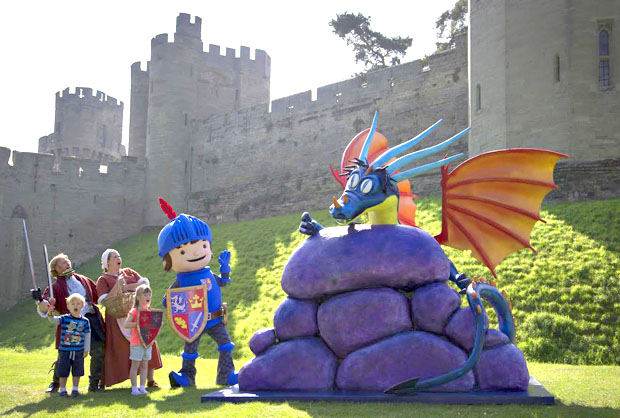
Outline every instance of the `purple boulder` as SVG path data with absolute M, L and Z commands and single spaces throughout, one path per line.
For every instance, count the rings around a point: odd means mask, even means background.
M 355 225 L 355 228 L 346 226 L 325 228 L 303 242 L 293 253 L 284 268 L 282 279 L 282 288 L 290 296 L 302 299 L 310 299 L 370 287 L 382 286 L 400 289 L 410 290 L 428 283 L 447 280 L 449 276 L 449 262 L 442 249 L 433 237 L 421 229 L 402 225 Z
M 496 329 L 491 328 L 486 331 L 485 339 L 484 348 L 489 348 L 501 345 L 510 343 L 510 339 L 505 334 L 500 331 Z
M 343 358 L 351 352 L 381 339 L 400 332 L 412 330 L 412 324 L 409 313 L 409 302 L 406 296 L 394 290 L 386 288 L 381 288 L 355 291 L 336 296 L 321 304 L 318 310 L 318 324 L 321 337 L 339 358 Z
M 514 344 L 506 344 L 495 348 L 483 350 L 479 360 L 474 370 L 477 378 L 479 389 L 483 391 L 508 390 L 514 390 L 523 391 L 527 390 L 529 379 L 529 374 L 526 362 L 523 354 Z
M 474 343 L 476 327 L 475 322 L 475 318 L 469 307 L 464 307 L 459 309 L 458 309 L 450 319 L 445 329 L 445 335 L 452 341 L 469 352 L 472 350 Z M 485 330 L 488 329 L 488 317 L 485 313 Z
M 277 338 L 281 341 L 299 337 L 314 336 L 318 334 L 317 319 L 317 303 L 313 301 L 306 301 L 287 297 L 278 307 L 274 316 L 274 325 Z
M 467 359 L 467 355 L 460 349 L 447 341 L 430 333 L 419 331 L 410 331 L 390 337 L 370 346 L 357 350 L 344 359 L 339 367 L 336 379 L 336 384 L 340 390 L 381 392 L 394 385 L 409 379 L 416 378 L 424 379 L 434 377 L 450 371 L 463 365 Z M 465 391 L 474 389 L 475 380 L 472 371 L 463 376 L 444 385 L 432 389 L 434 390 Z
M 262 354 L 247 362 L 239 372 L 238 381 L 240 390 L 246 391 L 269 390 L 324 391 L 333 389 L 334 380 L 338 364 L 338 360 L 321 339 L 314 337 L 294 339 L 274 345 Z
M 412 316 L 417 328 L 426 331 L 432 332 L 436 334 L 442 335 L 448 320 L 453 313 L 458 309 L 461 304 L 461 298 L 457 292 L 444 283 L 433 283 L 415 290 L 412 295 L 411 308 Z
M 256 355 L 258 355 L 276 343 L 276 336 L 274 328 L 263 328 L 255 332 L 249 343 L 249 347 L 252 352 Z

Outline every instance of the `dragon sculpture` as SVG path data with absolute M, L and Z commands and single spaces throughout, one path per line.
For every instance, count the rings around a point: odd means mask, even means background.
M 400 224 L 415 228 L 415 204 L 408 179 L 441 166 L 442 210 L 442 232 L 434 238 L 441 244 L 462 250 L 471 250 L 472 256 L 485 264 L 496 279 L 495 267 L 506 257 L 518 249 L 528 248 L 535 252 L 529 242 L 531 230 L 537 221 L 545 222 L 539 216 L 541 203 L 546 194 L 557 187 L 553 181 L 553 170 L 557 160 L 569 156 L 555 152 L 537 149 L 508 149 L 490 152 L 473 157 L 450 171 L 449 163 L 463 156 L 459 154 L 403 171 L 399 171 L 408 164 L 443 150 L 465 136 L 469 128 L 436 145 L 398 157 L 421 141 L 440 124 L 440 120 L 415 137 L 395 147 L 388 148 L 386 138 L 377 131 L 377 112 L 370 127 L 352 139 L 343 154 L 340 173 L 331 167 L 332 174 L 345 190 L 337 200 L 334 196 L 329 212 L 338 224 L 352 225 L 362 214 L 366 214 L 370 224 Z M 406 381 L 387 389 L 387 393 L 406 394 L 444 384 L 464 375 L 474 367 L 481 354 L 485 338 L 485 311 L 481 299 L 488 300 L 497 314 L 499 330 L 514 343 L 516 335 L 512 307 L 504 292 L 499 292 L 492 280 L 470 279 L 464 274 L 460 274 L 450 261 L 450 278 L 466 297 L 476 321 L 474 346 L 466 362 L 460 367 L 442 375 L 420 381 L 416 379 Z M 299 231 L 307 235 L 317 234 L 323 227 L 306 212 L 302 216 Z

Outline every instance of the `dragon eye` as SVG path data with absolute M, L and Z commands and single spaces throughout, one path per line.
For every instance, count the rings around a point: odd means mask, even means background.
M 360 177 L 358 173 L 353 173 L 350 177 L 347 186 L 351 189 L 356 188 L 359 183 Z
M 362 183 L 360 189 L 362 193 L 367 194 L 372 190 L 373 184 L 372 180 L 370 179 L 365 179 Z

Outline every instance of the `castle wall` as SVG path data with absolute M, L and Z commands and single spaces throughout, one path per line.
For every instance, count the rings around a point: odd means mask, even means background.
M 254 59 L 250 58 L 250 49 L 242 46 L 238 58 L 234 49 L 227 48 L 225 56 L 221 54 L 218 46 L 210 44 L 208 52 L 204 52 L 200 36 L 202 20 L 195 16 L 193 24 L 189 15 L 181 13 L 177 19 L 177 27 L 173 42 L 169 42 L 166 34 L 156 36 L 151 43 L 151 60 L 148 67 L 149 89 L 147 103 L 146 154 L 149 173 L 147 184 L 147 202 L 156 202 L 157 196 L 164 196 L 178 212 L 188 211 L 191 192 L 193 155 L 191 120 L 206 118 L 246 106 L 252 106 L 269 100 L 270 59 L 264 51 L 256 50 Z M 162 223 L 162 216 L 157 204 L 147 204 L 144 212 L 147 225 L 158 225 Z
M 131 65 L 131 88 L 129 142 L 129 148 L 128 155 L 132 156 L 137 158 L 139 164 L 145 164 L 146 160 L 147 121 L 148 111 L 148 105 L 149 83 L 148 71 L 142 71 L 139 61 Z
M 51 257 L 60 252 L 66 252 L 77 265 L 98 254 L 110 245 L 141 230 L 144 195 L 145 171 L 137 165 L 136 160 L 125 157 L 122 161 L 109 163 L 107 175 L 99 173 L 99 162 L 74 158 L 62 158 L 58 171 L 53 169 L 55 156 L 48 154 L 13 152 L 13 166 L 8 164 L 11 151 L 0 147 L 0 228 L 3 232 L 0 236 L 0 265 L 4 265 L 4 272 L 0 279 L 0 310 L 9 309 L 20 297 L 24 297 L 32 286 L 22 227 L 22 219 L 26 220 L 38 286 L 44 288 L 47 280 L 42 247 L 45 242 Z
M 543 2 L 528 0 L 519 2 L 499 1 L 471 1 L 471 100 L 472 130 L 470 150 L 472 155 L 498 148 L 535 147 L 567 153 L 576 161 L 593 161 L 620 157 L 620 121 L 616 116 L 620 111 L 620 98 L 616 89 L 600 89 L 598 85 L 598 29 L 601 19 L 608 19 L 617 25 L 620 17 L 617 1 L 582 2 L 566 0 L 551 0 Z M 620 75 L 614 69 L 620 68 L 620 31 L 617 27 L 611 31 L 611 60 L 612 76 L 618 84 Z M 476 84 L 482 87 L 482 109 L 476 110 Z
M 391 146 L 411 138 L 440 118 L 445 122 L 417 148 L 429 146 L 450 137 L 467 126 L 467 58 L 465 37 L 461 37 L 456 49 L 430 57 L 428 64 L 431 70 L 423 71 L 424 63 L 417 61 L 369 73 L 364 79 L 356 78 L 318 88 L 316 100 L 312 101 L 310 91 L 272 101 L 270 113 L 265 104 L 195 122 L 192 160 L 190 212 L 213 222 L 224 222 L 320 208 L 324 210 L 330 205 L 331 197 L 342 192 L 338 183 L 332 178 L 328 163 L 339 169 L 341 155 L 351 138 L 358 132 L 369 127 L 375 110 L 379 111 L 378 130 L 387 137 Z M 438 191 L 439 171 L 413 179 L 413 193 L 424 194 Z M 448 151 L 452 154 L 468 151 L 465 140 Z
M 93 89 L 84 87 L 76 87 L 73 94 L 68 88 L 56 94 L 55 117 L 54 133 L 39 140 L 39 152 L 55 154 L 57 163 L 61 156 L 73 156 L 96 160 L 105 165 L 110 161 L 119 160 L 121 156 L 125 154 L 125 149 L 121 142 L 122 136 L 123 103 L 99 91 L 93 94 Z

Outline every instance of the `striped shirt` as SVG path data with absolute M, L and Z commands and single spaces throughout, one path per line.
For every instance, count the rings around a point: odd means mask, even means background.
M 90 350 L 90 324 L 88 319 L 83 316 L 77 318 L 72 316 L 71 314 L 64 314 L 66 315 L 56 316 L 53 317 L 53 322 L 61 326 L 61 332 L 59 350 L 62 351 L 73 351 Z

